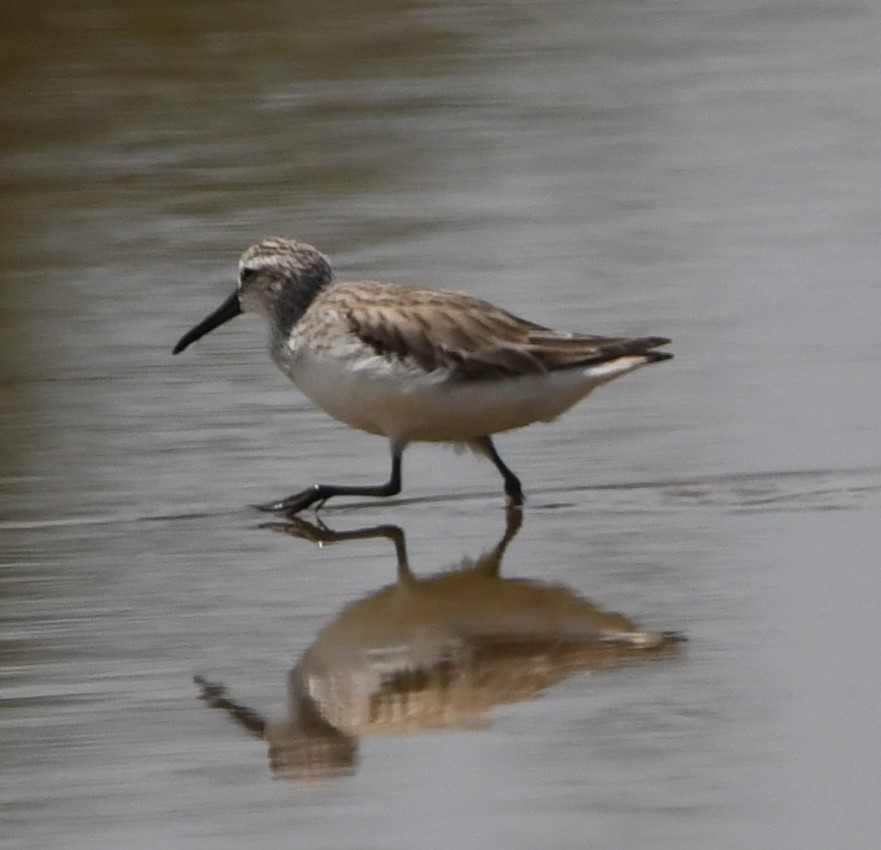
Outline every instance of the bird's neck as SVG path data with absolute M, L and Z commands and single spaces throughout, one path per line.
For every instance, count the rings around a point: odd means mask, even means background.
M 285 298 L 278 301 L 271 306 L 270 319 L 273 330 L 286 338 L 311 305 L 317 296 L 331 283 L 327 279 L 317 279 L 301 281 L 301 285 L 294 290 L 287 293 Z

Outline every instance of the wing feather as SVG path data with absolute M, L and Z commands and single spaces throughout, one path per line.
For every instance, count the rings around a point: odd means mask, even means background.
M 647 361 L 665 359 L 671 355 L 650 350 L 670 341 L 661 337 L 610 337 L 558 332 L 518 317 L 487 302 L 464 293 L 375 283 L 339 283 L 328 289 L 322 297 L 335 302 L 335 306 L 344 314 L 349 330 L 379 354 L 412 361 L 425 371 L 449 370 L 459 381 L 530 375 L 606 362 L 623 356 L 645 355 Z

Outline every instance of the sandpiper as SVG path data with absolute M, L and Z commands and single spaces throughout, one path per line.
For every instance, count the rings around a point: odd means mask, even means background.
M 291 239 L 270 237 L 248 248 L 241 256 L 237 289 L 218 309 L 184 335 L 173 349 L 175 355 L 215 328 L 243 312 L 255 312 L 268 322 L 270 354 L 283 373 L 314 403 L 336 419 L 352 427 L 388 438 L 391 451 L 391 477 L 384 485 L 366 486 L 317 484 L 281 500 L 257 507 L 268 511 L 294 513 L 334 496 L 392 496 L 401 492 L 401 455 L 408 444 L 419 441 L 462 443 L 491 460 L 502 476 L 509 505 L 523 504 L 522 484 L 497 453 L 491 435 L 556 418 L 601 385 L 646 364 L 668 359 L 673 355 L 653 349 L 670 341 L 661 337 L 609 337 L 556 331 L 515 316 L 483 300 L 458 292 L 367 281 L 351 282 L 335 281 L 328 258 L 310 245 Z

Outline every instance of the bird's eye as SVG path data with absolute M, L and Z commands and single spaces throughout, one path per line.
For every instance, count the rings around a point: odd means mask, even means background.
M 240 281 L 245 282 L 252 278 L 256 273 L 256 269 L 248 267 L 245 268 L 240 271 Z

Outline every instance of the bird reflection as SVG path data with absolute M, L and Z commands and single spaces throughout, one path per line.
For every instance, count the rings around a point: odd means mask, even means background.
M 223 710 L 247 731 L 266 740 L 271 771 L 275 777 L 296 780 L 353 773 L 357 767 L 359 738 L 366 735 L 396 734 L 439 729 L 475 729 L 487 724 L 487 714 L 497 706 L 526 699 L 573 674 L 671 654 L 682 639 L 675 634 L 645 631 L 623 615 L 602 610 L 567 587 L 535 580 L 500 577 L 503 554 L 521 526 L 522 512 L 509 509 L 504 536 L 491 550 L 450 570 L 423 578 L 411 574 L 404 532 L 393 524 L 338 532 L 297 517 L 267 527 L 321 544 L 383 537 L 393 542 L 397 560 L 397 582 L 350 604 L 322 628 L 289 675 L 288 714 L 274 721 L 230 698 L 224 686 L 196 676 L 201 698 L 213 707 Z

